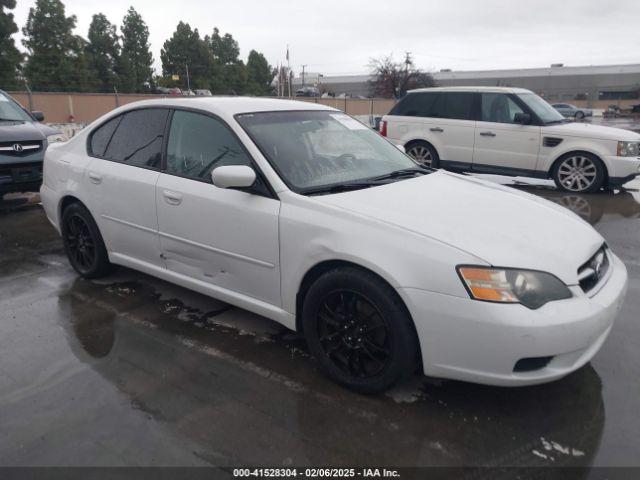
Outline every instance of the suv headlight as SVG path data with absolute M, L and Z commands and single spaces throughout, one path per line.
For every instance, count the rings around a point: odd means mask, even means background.
M 64 134 L 60 133 L 61 134 L 56 134 L 48 135 L 47 138 L 47 143 L 50 144 L 60 142 L 64 142 L 68 141 L 68 137 Z
M 519 303 L 531 309 L 537 309 L 551 301 L 571 298 L 572 294 L 567 286 L 556 277 L 548 273 L 528 270 L 508 269 L 500 269 L 470 266 L 460 266 L 457 270 L 471 298 L 483 301 L 503 303 Z
M 619 141 L 617 145 L 617 156 L 640 156 L 640 142 Z

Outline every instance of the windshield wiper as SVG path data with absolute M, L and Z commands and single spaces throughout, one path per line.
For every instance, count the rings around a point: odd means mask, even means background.
M 545 125 L 549 125 L 562 123 L 566 123 L 569 121 L 566 119 L 560 119 L 558 120 L 553 120 L 545 123 Z
M 0 121 L 10 121 L 19 122 L 23 122 L 26 120 L 20 119 L 16 119 L 4 118 L 0 118 Z
M 368 179 L 374 181 L 378 181 L 397 178 L 413 176 L 417 174 L 421 174 L 423 175 L 427 174 L 432 173 L 432 170 L 427 167 L 417 166 L 419 167 L 414 167 L 392 171 L 393 172 Z
M 300 193 L 307 195 L 311 195 L 327 193 L 336 193 L 353 190 L 368 188 L 374 186 L 381 185 L 377 182 L 362 181 L 364 182 L 352 182 L 340 184 L 331 185 L 327 186 L 313 187 L 304 190 Z

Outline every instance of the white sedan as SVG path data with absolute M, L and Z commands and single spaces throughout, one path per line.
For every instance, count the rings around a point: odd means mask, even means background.
M 326 373 L 337 382 L 362 392 L 380 392 L 419 368 L 426 375 L 503 386 L 527 385 L 558 379 L 587 363 L 603 344 L 621 307 L 627 286 L 627 269 L 594 229 L 564 208 L 520 192 L 475 179 L 419 166 L 386 139 L 338 110 L 314 104 L 265 98 L 199 98 L 144 101 L 124 106 L 99 119 L 67 143 L 54 145 L 47 151 L 41 195 L 46 214 L 62 236 L 71 265 L 86 279 L 107 275 L 113 264 L 123 265 L 189 288 L 267 317 L 301 333 Z

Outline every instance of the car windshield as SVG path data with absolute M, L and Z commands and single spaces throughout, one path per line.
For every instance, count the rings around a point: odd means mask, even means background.
M 411 159 L 392 144 L 365 125 L 345 114 L 335 111 L 289 111 L 242 114 L 235 117 L 257 145 L 289 187 L 300 194 L 337 191 L 342 187 L 353 189 L 379 185 L 382 180 L 389 181 L 428 172 L 423 170 Z
M 536 94 L 530 93 L 524 93 L 516 95 L 540 118 L 540 119 L 544 124 L 548 124 L 564 122 L 566 121 L 562 115 L 547 102 Z
M 9 97 L 4 94 L 5 93 L 0 92 L 0 121 L 18 121 L 23 122 L 28 121 L 32 121 L 31 117 L 16 103 Z

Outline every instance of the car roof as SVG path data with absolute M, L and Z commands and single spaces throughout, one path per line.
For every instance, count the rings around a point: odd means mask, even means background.
M 337 111 L 334 108 L 311 102 L 296 101 L 287 99 L 231 96 L 226 97 L 220 96 L 203 97 L 191 96 L 193 97 L 165 98 L 139 101 L 128 104 L 119 111 L 125 111 L 131 108 L 137 108 L 149 106 L 156 106 L 195 108 L 226 116 L 232 116 L 241 113 L 300 110 L 322 110 Z
M 485 92 L 508 93 L 532 93 L 531 91 L 523 88 L 507 87 L 478 86 L 477 86 L 460 86 L 456 87 L 438 87 L 422 88 L 410 90 L 406 93 L 425 92 L 466 92 Z

